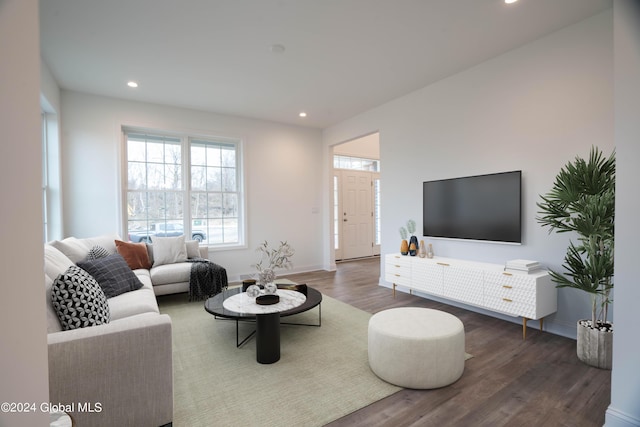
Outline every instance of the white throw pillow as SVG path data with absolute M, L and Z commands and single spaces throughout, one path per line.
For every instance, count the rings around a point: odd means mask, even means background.
M 153 250 L 154 266 L 187 261 L 187 252 L 184 235 L 181 236 L 173 237 L 153 237 Z
M 188 259 L 196 258 L 200 258 L 201 257 L 199 249 L 199 241 L 195 240 L 185 241 Z

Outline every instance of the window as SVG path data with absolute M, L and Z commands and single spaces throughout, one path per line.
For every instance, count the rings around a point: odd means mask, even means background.
M 49 225 L 48 202 L 48 196 L 49 190 L 48 177 L 49 173 L 48 166 L 48 141 L 47 118 L 45 113 L 43 112 L 41 116 L 42 120 L 42 201 L 43 223 L 43 241 L 46 242 L 49 240 Z
M 340 248 L 340 234 L 339 236 L 340 224 L 341 218 L 339 214 L 339 200 L 340 192 L 339 183 L 339 179 L 337 175 L 334 175 L 333 184 L 333 192 L 334 228 L 334 249 L 337 250 Z
M 376 172 L 380 172 L 380 161 L 376 159 L 371 159 L 348 156 L 340 155 L 334 155 L 334 168 L 341 169 L 346 169 L 366 171 Z
M 207 230 L 208 241 L 214 244 L 220 244 L 239 243 L 239 219 L 238 160 L 236 144 L 221 143 L 199 140 L 192 140 L 190 145 L 191 149 L 191 213 L 194 227 Z
M 380 215 L 381 211 L 380 196 L 380 178 L 374 178 L 374 232 L 374 245 L 381 245 L 381 219 Z
M 216 138 L 191 138 L 187 135 L 177 136 L 125 131 L 126 149 L 126 225 L 130 240 L 136 242 L 152 242 L 154 236 L 176 236 L 185 234 L 210 246 L 226 247 L 244 245 L 244 239 L 242 215 L 242 196 L 240 158 L 240 141 Z

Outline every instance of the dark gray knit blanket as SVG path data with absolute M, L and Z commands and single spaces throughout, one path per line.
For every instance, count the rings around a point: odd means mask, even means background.
M 186 260 L 192 263 L 190 274 L 189 301 L 199 301 L 204 300 L 221 292 L 228 287 L 228 280 L 226 270 L 223 266 L 218 265 L 207 259 L 201 258 L 193 258 Z

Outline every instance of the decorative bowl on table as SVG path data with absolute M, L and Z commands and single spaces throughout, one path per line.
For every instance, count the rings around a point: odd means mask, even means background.
M 256 298 L 256 304 L 261 305 L 271 305 L 276 304 L 279 302 L 280 298 L 277 294 L 265 294 L 257 297 Z

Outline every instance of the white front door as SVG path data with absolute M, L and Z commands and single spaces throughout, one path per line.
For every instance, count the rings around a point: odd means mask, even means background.
M 369 256 L 373 255 L 374 240 L 373 183 L 372 172 L 341 170 L 342 192 L 342 210 L 341 214 L 342 228 L 342 259 L 348 259 Z

